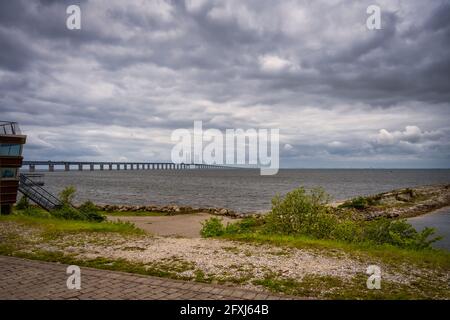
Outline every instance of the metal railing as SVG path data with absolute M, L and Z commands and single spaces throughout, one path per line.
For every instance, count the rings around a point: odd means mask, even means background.
M 61 201 L 56 197 L 43 188 L 37 183 L 32 180 L 24 174 L 20 174 L 19 179 L 19 191 L 24 195 L 44 209 L 49 211 L 53 209 L 58 208 L 62 206 Z
M 17 122 L 1 121 L 0 122 L 0 134 L 9 135 L 20 135 L 21 133 L 20 127 L 19 126 Z
M 44 174 L 40 173 L 24 173 L 24 175 L 35 183 L 36 185 L 43 186 L 45 185 L 44 178 Z

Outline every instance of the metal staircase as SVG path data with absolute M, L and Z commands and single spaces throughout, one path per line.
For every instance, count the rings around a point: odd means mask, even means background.
M 24 174 L 20 174 L 19 179 L 19 186 L 18 190 L 24 195 L 44 209 L 48 211 L 61 207 L 62 205 L 61 201 L 56 197 L 41 187 L 39 183 L 35 182 Z

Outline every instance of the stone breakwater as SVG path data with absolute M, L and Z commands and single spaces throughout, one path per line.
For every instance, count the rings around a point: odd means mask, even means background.
M 365 203 L 361 208 L 356 209 L 362 219 L 367 220 L 371 220 L 383 217 L 388 218 L 408 218 L 428 213 L 444 207 L 450 206 L 450 185 L 440 185 L 436 186 L 426 186 L 411 188 L 399 189 L 362 198 Z
M 382 217 L 391 218 L 407 218 L 416 216 L 430 212 L 450 205 L 450 185 L 440 185 L 438 186 L 425 186 L 414 188 L 405 188 L 370 196 L 363 197 L 368 204 L 362 208 L 354 209 L 357 217 L 366 220 L 371 220 Z M 212 215 L 223 216 L 234 218 L 238 218 L 251 217 L 258 218 L 268 213 L 266 212 L 238 212 L 225 208 L 210 208 L 170 205 L 158 206 L 160 205 L 113 205 L 107 204 L 103 205 L 97 204 L 98 209 L 105 212 L 159 212 L 168 215 L 199 213 L 208 213 Z M 338 214 L 343 202 L 329 205 L 336 209 Z
M 188 206 L 168 205 L 163 206 L 153 205 L 102 205 L 96 204 L 97 208 L 105 213 L 110 212 L 157 212 L 164 213 L 167 215 L 190 214 L 195 213 L 208 213 L 214 215 L 221 216 L 225 216 L 233 218 L 253 217 L 257 217 L 261 216 L 261 213 L 249 212 L 246 213 L 236 212 L 232 210 L 224 208 L 212 208 L 192 207 Z

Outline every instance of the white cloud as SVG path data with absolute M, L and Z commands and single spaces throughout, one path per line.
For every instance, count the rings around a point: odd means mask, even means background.
M 423 131 L 417 126 L 407 125 L 403 131 L 396 131 L 390 132 L 385 129 L 381 129 L 377 135 L 375 139 L 377 145 L 384 146 L 399 144 L 407 145 L 408 144 L 413 144 L 426 143 L 426 142 L 438 140 L 442 135 L 439 131 Z
M 385 129 L 381 129 L 378 134 L 376 138 L 376 140 L 377 144 L 382 145 L 391 145 L 395 143 L 395 136 Z
M 287 60 L 275 55 L 264 55 L 259 57 L 259 62 L 261 70 L 267 72 L 271 73 L 274 72 L 280 72 L 288 70 L 294 67 L 293 63 L 291 61 Z

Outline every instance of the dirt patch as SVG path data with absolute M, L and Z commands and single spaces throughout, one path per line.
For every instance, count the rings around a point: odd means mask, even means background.
M 191 238 L 200 238 L 200 231 L 202 227 L 202 223 L 213 216 L 207 213 L 195 213 L 193 214 L 188 214 L 169 216 L 108 216 L 108 220 L 113 221 L 120 221 L 133 223 L 138 227 L 154 235 Z M 224 223 L 230 223 L 239 221 L 239 219 L 234 219 L 227 217 L 222 217 Z

